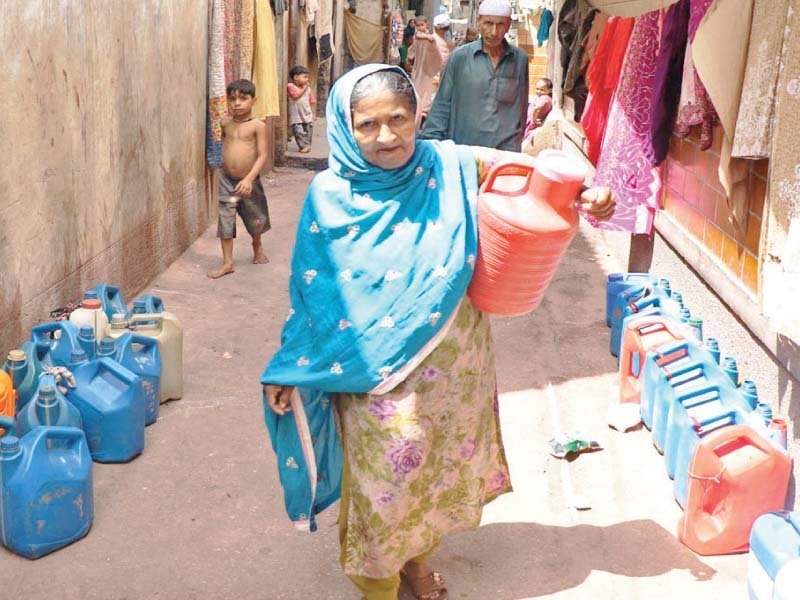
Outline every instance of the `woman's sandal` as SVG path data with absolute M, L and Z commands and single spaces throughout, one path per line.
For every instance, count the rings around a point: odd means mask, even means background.
M 432 571 L 425 575 L 417 577 L 411 577 L 405 570 L 401 570 L 401 574 L 406 580 L 411 588 L 413 594 L 419 600 L 448 600 L 448 593 L 444 581 L 440 573 Z

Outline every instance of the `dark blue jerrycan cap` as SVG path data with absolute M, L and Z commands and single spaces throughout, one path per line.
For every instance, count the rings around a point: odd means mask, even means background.
M 97 291 L 93 289 L 90 289 L 85 291 L 84 295 L 84 299 L 98 299 L 98 295 Z
M 86 352 L 82 349 L 75 349 L 71 351 L 70 358 L 70 363 L 78 363 L 87 361 L 88 359 Z
M 79 332 L 79 336 L 85 338 L 94 338 L 94 328 L 88 325 L 80 326 Z
M 13 453 L 19 450 L 20 446 L 19 442 L 19 438 L 13 435 L 8 435 L 0 439 L 0 452 L 5 453 Z
M 42 405 L 47 406 L 51 406 L 57 403 L 57 399 L 55 389 L 49 385 L 45 385 L 40 388 L 38 395 L 37 402 Z
M 113 356 L 116 352 L 116 346 L 114 338 L 105 338 L 100 341 L 99 347 L 98 354 L 103 357 L 108 356 Z

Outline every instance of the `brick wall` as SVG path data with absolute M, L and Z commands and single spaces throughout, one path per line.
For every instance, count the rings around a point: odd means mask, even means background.
M 767 185 L 768 160 L 752 161 L 748 178 L 748 191 L 750 199 L 748 224 L 745 231 L 738 230 L 729 221 L 730 211 L 717 173 L 722 132 L 716 130 L 713 145 L 708 151 L 701 151 L 699 145 L 699 134 L 695 131 L 685 140 L 673 135 L 671 140 L 669 155 L 664 164 L 665 183 L 663 191 L 663 208 L 675 220 L 699 243 L 705 247 L 709 253 L 720 260 L 734 279 L 741 281 L 754 294 L 758 293 L 759 248 L 762 217 Z

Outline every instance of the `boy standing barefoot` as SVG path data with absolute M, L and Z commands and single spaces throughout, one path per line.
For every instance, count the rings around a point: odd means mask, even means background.
M 233 241 L 236 236 L 236 217 L 238 213 L 253 241 L 254 264 L 268 263 L 268 259 L 263 249 L 261 235 L 270 229 L 270 223 L 267 202 L 260 176 L 267 154 L 267 136 L 266 125 L 251 114 L 256 92 L 254 84 L 248 80 L 240 79 L 229 84 L 226 90 L 228 103 L 232 116 L 222 121 L 223 136 L 222 155 L 223 163 L 219 186 L 219 215 L 217 236 L 221 239 L 223 266 L 207 273 L 208 277 L 215 279 L 234 272 L 233 257 Z

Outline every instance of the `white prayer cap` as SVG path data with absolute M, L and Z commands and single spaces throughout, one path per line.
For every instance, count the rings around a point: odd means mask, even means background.
M 445 28 L 450 27 L 451 24 L 449 16 L 445 13 L 444 14 L 440 14 L 433 18 L 433 24 L 434 28 Z
M 507 0 L 483 0 L 479 6 L 478 13 L 479 16 L 488 16 L 511 17 L 512 13 L 511 3 Z

